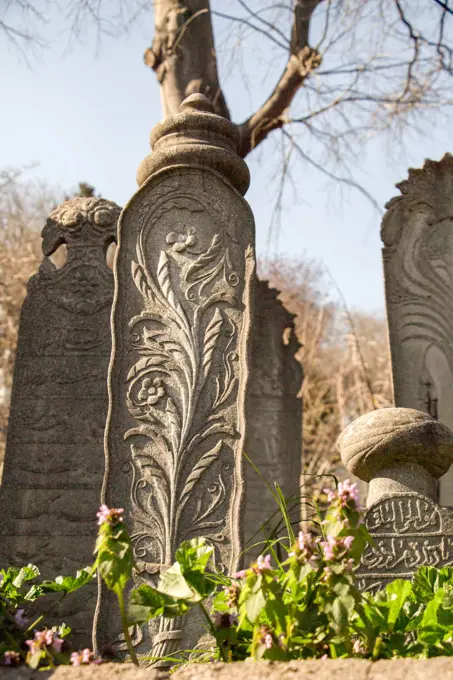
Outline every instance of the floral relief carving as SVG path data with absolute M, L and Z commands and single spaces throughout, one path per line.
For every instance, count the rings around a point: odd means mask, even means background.
M 193 198 L 179 194 L 157 203 L 150 219 L 140 232 L 130 272 L 142 299 L 142 311 L 130 320 L 130 355 L 133 359 L 126 377 L 127 391 L 127 409 L 137 423 L 123 435 L 130 447 L 130 456 L 125 468 L 130 474 L 131 515 L 134 528 L 133 539 L 138 571 L 142 574 L 157 574 L 164 565 L 170 565 L 180 542 L 195 535 L 205 535 L 216 548 L 217 567 L 223 568 L 219 546 L 227 541 L 226 531 L 229 509 L 228 489 L 234 472 L 233 457 L 234 440 L 239 437 L 236 400 L 238 384 L 237 369 L 238 318 L 242 293 L 241 278 L 234 266 L 230 247 L 235 241 L 217 215 L 205 209 Z M 160 250 L 153 266 L 149 261 L 148 236 L 160 219 L 173 228 L 162 233 Z M 179 218 L 197 212 L 197 220 L 205 217 L 216 229 L 208 237 Z

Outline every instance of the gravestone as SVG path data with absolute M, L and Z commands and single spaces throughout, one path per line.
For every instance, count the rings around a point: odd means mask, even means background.
M 249 402 L 247 411 L 249 436 L 246 443 L 245 451 L 266 481 L 272 486 L 275 481 L 279 483 L 286 498 L 295 498 L 299 496 L 302 456 L 302 400 L 297 396 L 302 384 L 302 367 L 295 357 L 300 346 L 295 335 L 293 317 L 278 298 L 279 291 L 270 287 L 266 281 L 258 281 L 256 287 L 252 339 L 252 368 L 250 378 Z M 278 507 L 270 491 L 250 464 L 245 462 L 246 490 L 245 514 L 244 518 L 245 544 L 253 545 L 265 537 L 259 527 L 274 516 Z M 262 552 L 259 545 L 244 556 L 246 561 Z M 264 528 L 267 536 L 281 517 L 277 516 Z M 292 516 L 300 516 L 300 508 L 294 506 Z
M 192 95 L 181 106 L 181 112 L 155 127 L 151 139 L 153 152 L 140 166 L 138 175 L 139 189 L 125 208 L 119 221 L 119 238 L 115 269 L 115 293 L 112 316 L 113 350 L 109 374 L 109 411 L 106 429 L 106 469 L 102 499 L 110 506 L 125 508 L 125 519 L 131 532 L 136 562 L 133 583 L 153 582 L 172 563 L 180 541 L 204 535 L 214 547 L 214 564 L 229 573 L 235 572 L 242 546 L 243 486 L 243 456 L 245 432 L 245 403 L 249 369 L 251 305 L 255 279 L 253 215 L 242 197 L 248 188 L 249 174 L 245 162 L 237 155 L 238 131 L 230 122 L 214 114 L 211 103 L 202 95 Z M 158 656 L 195 647 L 205 626 L 195 615 L 178 619 L 162 619 L 132 632 L 137 652 Z M 120 642 L 120 624 L 113 596 L 101 588 L 95 624 L 96 643 Z
M 393 377 L 395 406 L 424 410 L 453 430 L 453 168 L 453 157 L 447 153 L 439 162 L 427 160 L 421 169 L 410 169 L 408 179 L 397 185 L 403 195 L 393 198 L 387 205 L 387 211 L 383 219 L 381 235 L 384 243 L 383 253 L 386 299 Z M 453 469 L 440 482 L 440 503 L 453 506 Z
M 61 574 L 75 574 L 76 570 L 91 563 L 96 531 L 95 513 L 98 507 L 104 465 L 103 438 L 107 407 L 106 378 L 111 349 L 110 328 L 110 313 L 113 294 L 113 273 L 105 262 L 108 245 L 116 241 L 116 226 L 120 210 L 113 202 L 96 198 L 76 198 L 66 202 L 51 213 L 42 232 L 43 261 L 38 273 L 30 279 L 20 321 L 3 478 L 0 494 L 0 567 L 37 563 L 45 579 Z M 96 602 L 96 586 L 71 595 L 59 611 L 59 618 L 73 627 L 76 644 L 91 645 L 91 623 Z M 67 248 L 67 261 L 58 269 L 49 258 L 64 243 Z
M 439 567 L 453 565 L 453 510 L 439 505 L 437 479 L 445 474 L 453 463 L 453 432 L 427 414 L 413 409 L 399 408 L 385 408 L 363 415 L 349 425 L 340 436 L 338 444 L 343 462 L 351 473 L 370 484 L 364 521 L 375 543 L 365 549 L 357 574 L 361 589 L 374 591 L 383 587 L 390 581 L 399 578 L 410 579 L 417 568 L 424 565 Z

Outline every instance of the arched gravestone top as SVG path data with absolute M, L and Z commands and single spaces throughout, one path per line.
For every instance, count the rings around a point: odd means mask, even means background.
M 106 250 L 116 239 L 116 227 L 120 209 L 116 204 L 100 198 L 76 198 L 67 201 L 51 213 L 42 232 L 44 258 L 38 273 L 31 278 L 21 313 L 2 486 L 0 490 L 0 566 L 36 563 L 45 579 L 60 574 L 70 574 L 92 562 L 96 527 L 95 513 L 98 506 L 104 465 L 103 438 L 107 406 L 106 377 L 111 348 L 110 329 L 110 313 L 113 294 L 113 273 L 106 263 Z M 76 593 L 67 599 L 60 614 L 74 630 L 76 644 L 90 645 L 92 620 L 96 598 L 96 589 L 94 584 L 88 591 Z M 67 246 L 67 260 L 60 269 L 48 258 L 62 245 Z
M 136 564 L 133 583 L 153 582 L 172 563 L 180 541 L 203 535 L 214 547 L 214 564 L 230 573 L 235 571 L 242 546 L 242 523 L 244 494 L 242 453 L 246 434 L 245 406 L 249 369 L 251 318 L 255 278 L 253 215 L 242 196 L 248 185 L 248 169 L 237 153 L 237 131 L 233 125 L 212 112 L 212 105 L 201 95 L 193 95 L 181 106 L 181 112 L 159 126 L 153 136 L 154 152 L 139 167 L 139 189 L 122 212 L 119 225 L 119 242 L 115 265 L 115 296 L 112 316 L 113 350 L 109 373 L 109 412 L 106 430 L 106 471 L 102 497 L 108 505 L 125 507 L 125 518 L 131 531 Z M 205 629 L 195 613 L 184 619 L 162 619 L 136 629 L 133 638 L 138 652 L 158 656 L 194 647 Z M 108 592 L 101 591 L 95 626 L 97 642 L 121 643 L 117 606 Z
M 390 200 L 382 222 L 383 258 L 395 405 L 425 411 L 452 429 L 453 425 L 453 223 L 453 156 L 447 153 L 440 161 L 426 160 L 422 168 L 409 170 L 408 179 L 396 185 L 403 194 Z M 453 470 L 440 480 L 440 502 L 445 505 L 453 505 Z
M 418 567 L 424 565 L 441 567 L 453 564 L 453 510 L 438 505 L 437 480 L 453 464 L 453 432 L 427 414 L 413 409 L 385 408 L 365 414 L 350 424 L 339 437 L 338 444 L 342 461 L 351 472 L 370 484 L 364 523 L 374 539 L 374 545 L 367 547 L 357 572 L 362 588 L 373 590 L 384 586 L 387 582 L 396 578 L 410 578 Z

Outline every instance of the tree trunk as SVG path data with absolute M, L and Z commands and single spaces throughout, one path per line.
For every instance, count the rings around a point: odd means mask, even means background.
M 199 92 L 209 97 L 213 102 L 217 113 L 229 119 L 230 115 L 219 83 L 210 11 L 209 0 L 160 0 L 154 3 L 155 21 L 155 35 L 152 46 L 144 54 L 145 63 L 154 70 L 160 83 L 164 117 L 177 113 L 183 100 L 191 94 Z

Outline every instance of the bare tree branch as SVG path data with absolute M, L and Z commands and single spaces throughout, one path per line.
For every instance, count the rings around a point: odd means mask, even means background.
M 284 123 L 282 115 L 288 109 L 296 94 L 306 79 L 321 64 L 321 57 L 318 51 L 309 46 L 309 32 L 310 22 L 313 12 L 322 0 L 297 0 L 294 9 L 294 18 L 291 37 L 289 58 L 286 66 L 275 88 L 264 104 L 247 120 L 239 126 L 240 138 L 240 153 L 243 157 L 264 140 L 271 131 L 282 127 Z

